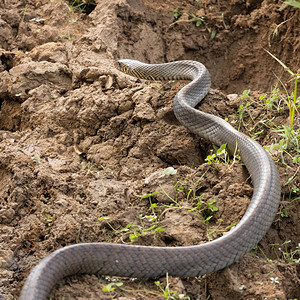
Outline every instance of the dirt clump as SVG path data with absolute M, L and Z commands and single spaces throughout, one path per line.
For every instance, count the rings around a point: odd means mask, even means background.
M 17 298 L 30 271 L 40 260 L 61 247 L 82 242 L 130 243 L 157 246 L 185 246 L 203 243 L 221 236 L 231 229 L 245 213 L 252 195 L 252 182 L 242 162 L 223 156 L 212 158 L 213 146 L 190 132 L 178 122 L 173 112 L 172 99 L 185 82 L 147 82 L 124 75 L 115 68 L 115 61 L 120 58 L 130 58 L 152 63 L 186 59 L 202 61 L 210 71 L 213 85 L 199 109 L 223 118 L 267 148 L 279 144 L 280 137 L 272 125 L 279 127 L 289 123 L 289 112 L 287 107 L 274 109 L 277 99 L 273 88 L 277 82 L 273 72 L 285 83 L 289 75 L 263 49 L 267 49 L 296 71 L 299 67 L 299 22 L 300 10 L 279 1 L 264 0 L 260 1 L 169 1 L 129 0 L 95 1 L 94 9 L 87 14 L 65 0 L 41 1 L 0 1 L 0 295 L 4 300 Z M 135 280 L 123 278 L 99 278 L 94 275 L 74 276 L 66 279 L 52 293 L 52 299 L 162 299 L 165 286 L 189 299 L 300 299 L 299 252 L 299 161 L 294 151 L 290 156 L 276 148 L 272 153 L 281 177 L 283 202 L 270 229 L 259 245 L 239 261 L 226 269 L 197 278 L 170 278 Z M 110 292 L 103 291 L 103 286 L 120 281 L 122 286 Z M 274 100 L 268 107 L 259 103 L 267 97 Z M 169 166 L 177 170 L 176 174 L 163 174 Z M 295 131 L 299 125 L 299 116 L 295 116 Z

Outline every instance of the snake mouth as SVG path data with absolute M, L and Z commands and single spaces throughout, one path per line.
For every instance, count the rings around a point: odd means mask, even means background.
M 123 60 L 118 60 L 115 65 L 118 70 L 126 74 L 137 78 L 144 79 L 153 79 L 153 78 L 145 74 L 144 73 L 144 72 L 139 70 L 139 67 L 135 68 L 125 62 L 128 61 L 125 59 Z M 133 60 L 132 62 L 134 62 Z
M 118 61 L 116 63 L 115 61 L 115 66 L 118 70 L 123 71 L 124 65 L 122 62 Z
M 126 74 L 132 75 L 133 71 L 131 67 L 126 64 L 125 60 L 118 60 L 115 64 L 116 69 L 117 69 L 122 72 Z

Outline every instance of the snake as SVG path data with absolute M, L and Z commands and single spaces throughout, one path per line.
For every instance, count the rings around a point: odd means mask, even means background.
M 116 68 L 123 73 L 145 80 L 191 80 L 188 84 L 179 90 L 174 99 L 173 107 L 176 118 L 192 132 L 218 146 L 226 144 L 229 152 L 234 155 L 238 148 L 239 154 L 251 177 L 253 188 L 253 194 L 246 211 L 242 218 L 234 228 L 221 237 L 203 244 L 188 246 L 170 247 L 144 246 L 128 244 L 100 243 L 80 243 L 61 248 L 53 252 L 38 263 L 30 273 L 22 289 L 20 297 L 21 300 L 39 300 L 46 299 L 55 285 L 63 278 L 72 275 L 85 273 L 138 278 L 155 278 L 167 275 L 179 277 L 193 277 L 223 269 L 240 259 L 254 247 L 264 236 L 274 220 L 279 204 L 281 196 L 281 190 L 279 173 L 269 153 L 257 141 L 233 128 L 229 123 L 217 116 L 201 111 L 196 107 L 208 93 L 211 85 L 210 74 L 206 67 L 200 62 L 188 60 L 177 61 L 160 64 L 148 64 L 129 59 L 121 59 L 116 64 Z

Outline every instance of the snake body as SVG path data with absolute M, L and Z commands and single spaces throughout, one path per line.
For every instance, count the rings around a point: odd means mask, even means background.
M 224 120 L 216 116 L 200 111 L 194 108 L 206 95 L 210 87 L 210 76 L 208 71 L 201 63 L 193 61 L 180 61 L 163 64 L 146 64 L 132 60 L 119 60 L 117 68 L 125 73 L 144 79 L 168 80 L 173 79 L 188 79 L 192 81 L 178 92 L 174 99 L 174 112 L 179 121 L 193 132 L 217 145 L 227 144 L 228 149 L 233 152 L 238 148 L 242 159 L 250 174 L 253 182 L 254 188 L 253 196 L 245 214 L 235 228 L 222 237 L 204 244 L 192 246 L 178 247 L 157 247 L 104 243 L 85 243 L 68 246 L 57 250 L 42 260 L 31 272 L 22 290 L 20 299 L 24 300 L 35 299 L 46 299 L 54 285 L 62 278 L 70 275 L 82 273 L 95 273 L 127 277 L 156 277 L 163 276 L 167 273 L 172 276 L 186 277 L 197 276 L 222 269 L 236 261 L 253 248 L 265 234 L 269 228 L 276 214 L 280 199 L 280 181 L 278 172 L 274 163 L 265 150 L 255 141 L 249 137 L 237 131 Z

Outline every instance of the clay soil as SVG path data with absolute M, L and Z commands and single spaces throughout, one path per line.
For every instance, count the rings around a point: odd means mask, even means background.
M 88 14 L 71 5 L 67 0 L 0 0 L 0 299 L 17 299 L 30 270 L 42 259 L 55 250 L 68 245 L 84 242 L 105 242 L 165 246 L 195 245 L 221 236 L 243 217 L 252 194 L 252 184 L 246 169 L 241 162 L 207 164 L 205 160 L 213 148 L 211 144 L 188 131 L 175 118 L 172 108 L 172 98 L 185 83 L 180 82 L 150 83 L 126 76 L 115 69 L 114 62 L 120 58 L 130 58 L 152 63 L 186 59 L 201 61 L 209 69 L 212 79 L 212 89 L 199 108 L 232 121 L 236 120 L 238 108 L 251 99 L 256 100 L 279 84 L 274 74 L 290 87 L 289 74 L 264 49 L 270 50 L 296 73 L 300 66 L 300 11 L 280 1 L 224 0 L 184 1 L 172 0 L 97 0 Z M 169 278 L 132 280 L 127 278 L 109 278 L 93 275 L 74 276 L 63 280 L 54 290 L 51 299 L 164 299 L 162 291 L 169 284 L 170 297 L 188 299 L 300 299 L 299 244 L 300 240 L 299 205 L 299 164 L 286 155 L 284 165 L 279 153 L 274 152 L 273 156 L 280 173 L 282 188 L 282 203 L 271 227 L 256 249 L 226 269 L 197 278 Z M 256 116 L 255 126 L 266 117 L 278 125 L 288 124 L 288 110 L 282 101 L 283 110 L 278 114 L 274 111 L 264 112 L 260 106 L 251 107 L 251 116 Z M 264 133 L 256 136 L 262 146 L 269 146 L 280 139 L 273 127 L 261 125 Z M 251 123 L 253 119 L 245 113 L 243 120 L 233 125 L 250 135 L 243 123 Z M 200 198 L 205 204 L 214 201 L 216 212 L 196 206 Z M 101 289 L 112 282 L 120 282 L 124 284 L 110 292 Z M 168 166 L 177 170 L 176 178 L 172 175 L 161 176 Z M 248 88 L 252 91 L 247 98 L 239 96 Z M 299 115 L 295 115 L 295 126 L 299 126 Z M 136 234 L 134 241 L 130 241 L 130 234 Z M 156 192 L 152 197 L 141 197 Z

